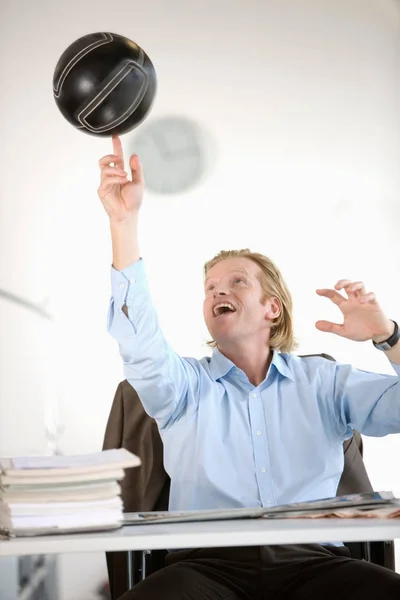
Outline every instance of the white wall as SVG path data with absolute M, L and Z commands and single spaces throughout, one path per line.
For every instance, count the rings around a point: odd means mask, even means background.
M 0 5 L 1 146 L 0 231 L 0 286 L 37 301 L 49 295 L 56 322 L 61 424 L 65 430 L 59 443 L 65 453 L 98 450 L 116 384 L 123 376 L 117 348 L 104 329 L 109 293 L 110 248 L 107 221 L 97 198 L 98 158 L 109 151 L 110 143 L 75 131 L 59 114 L 52 97 L 52 74 L 60 53 L 74 40 L 85 33 L 103 30 L 121 33 L 141 44 L 156 66 L 159 82 L 158 98 L 149 120 L 164 114 L 182 113 L 197 119 L 208 131 L 218 154 L 207 180 L 190 194 L 166 199 L 147 193 L 142 220 L 142 252 L 146 259 L 154 297 L 167 336 L 181 354 L 199 356 L 206 352 L 201 311 L 201 271 L 203 262 L 221 248 L 249 247 L 274 257 L 286 277 L 296 301 L 296 328 L 302 351 L 325 351 L 366 369 L 389 371 L 384 357 L 367 344 L 356 344 L 316 332 L 314 322 L 319 318 L 338 318 L 335 310 L 315 295 L 314 288 L 333 285 L 341 277 L 363 279 L 378 295 L 390 315 L 398 318 L 400 247 L 398 240 L 400 135 L 400 39 L 399 6 L 392 0 L 290 0 L 270 1 L 204 0 L 196 5 L 182 0 L 110 3 L 103 0 L 74 2 L 17 0 Z M 391 489 L 400 496 L 398 464 L 399 436 L 383 439 L 365 439 L 367 468 L 376 489 Z M 67 600 L 86 600 L 104 569 L 104 557 L 95 555 L 89 560 L 71 556 L 64 559 L 63 588 Z M 2 343 L 12 344 L 15 337 L 15 320 L 3 321 Z M 2 414 L 15 380 L 8 376 L 8 389 L 2 388 Z M 134 132 L 123 137 L 126 149 L 134 147 Z M 22 352 L 18 368 L 22 378 L 28 366 Z M 8 427 L 18 435 L 18 424 L 8 417 Z
M 0 297 L 0 329 L 1 333 L 0 354 L 0 456 L 39 453 L 47 453 L 49 449 L 46 428 L 52 425 L 54 418 L 51 409 L 54 390 L 51 386 L 54 380 L 48 376 L 51 342 L 51 323 L 45 319 L 21 305 L 9 302 L 7 299 Z

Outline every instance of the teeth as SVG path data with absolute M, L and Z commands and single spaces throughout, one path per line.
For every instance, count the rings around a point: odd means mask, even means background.
M 236 310 L 232 304 L 228 303 L 221 303 L 217 305 L 216 305 L 213 310 L 215 316 L 217 316 L 220 314 L 221 314 L 219 309 L 226 307 L 232 311 L 234 311 Z

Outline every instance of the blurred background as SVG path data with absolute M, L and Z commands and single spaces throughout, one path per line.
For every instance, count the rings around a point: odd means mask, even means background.
M 80 36 L 97 31 L 116 32 L 137 42 L 151 58 L 158 75 L 158 94 L 151 114 L 139 128 L 121 137 L 126 155 L 137 151 L 143 159 L 148 186 L 142 211 L 141 242 L 153 296 L 166 336 L 180 354 L 199 357 L 209 353 L 202 316 L 202 264 L 221 249 L 250 247 L 275 259 L 294 295 L 296 332 L 301 352 L 326 352 L 363 369 L 391 373 L 389 362 L 370 343 L 356 344 L 315 330 L 316 319 L 340 320 L 337 309 L 315 294 L 316 287 L 332 287 L 340 277 L 365 281 L 391 317 L 400 320 L 400 245 L 397 228 L 400 215 L 400 5 L 394 0 L 209 0 L 196 3 L 182 0 L 110 3 L 103 0 L 53 0 L 0 2 L 1 145 L 0 230 L 0 454 L 81 453 L 100 450 L 112 399 L 123 374 L 117 347 L 106 331 L 111 255 L 108 221 L 97 195 L 99 158 L 111 151 L 111 142 L 76 131 L 59 113 L 52 95 L 53 70 L 63 50 Z M 93 600 L 107 573 L 104 554 L 59 556 L 58 561 L 60 600 Z M 366 465 L 374 488 L 400 494 L 400 435 L 380 439 L 364 438 Z M 158 135 L 171 139 L 168 157 L 161 153 Z M 184 138 L 191 152 L 175 151 Z M 397 565 L 400 572 L 400 552 L 397 546 Z

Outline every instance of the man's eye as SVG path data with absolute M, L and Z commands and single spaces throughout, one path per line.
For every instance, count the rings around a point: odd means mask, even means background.
M 244 280 L 241 278 L 236 278 L 234 281 L 234 283 L 238 284 L 239 283 L 244 283 Z
M 210 285 L 209 287 L 208 285 L 207 291 L 213 291 L 215 287 L 214 285 Z

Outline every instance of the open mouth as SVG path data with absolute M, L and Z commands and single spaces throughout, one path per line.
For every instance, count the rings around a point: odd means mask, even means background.
M 213 309 L 213 311 L 214 317 L 218 317 L 224 314 L 235 312 L 237 312 L 235 308 L 232 304 L 228 303 L 218 303 Z

